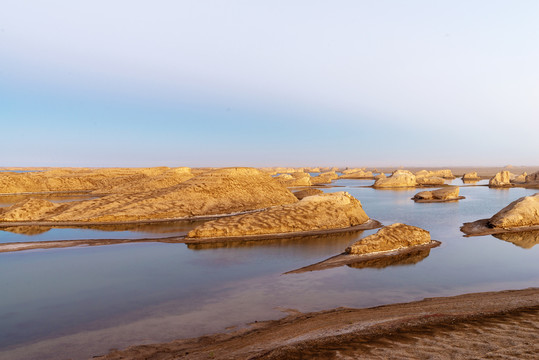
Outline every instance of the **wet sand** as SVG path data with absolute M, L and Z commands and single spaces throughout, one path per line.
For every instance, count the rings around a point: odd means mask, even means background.
M 482 359 L 486 358 L 509 359 L 535 359 L 539 349 L 539 287 L 521 290 L 467 294 L 451 297 L 430 298 L 415 302 L 396 304 L 363 309 L 340 308 L 319 312 L 303 314 L 290 310 L 290 315 L 280 320 L 253 323 L 249 329 L 159 344 L 135 346 L 120 351 L 116 350 L 97 358 L 103 360 L 134 359 L 160 360 L 175 359 L 326 359 L 352 358 L 373 359 L 427 359 Z

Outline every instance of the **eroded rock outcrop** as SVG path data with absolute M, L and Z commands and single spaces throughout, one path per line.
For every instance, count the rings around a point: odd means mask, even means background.
M 295 172 L 290 174 L 281 174 L 273 178 L 282 184 L 287 187 L 291 187 L 308 186 L 312 185 L 310 173 L 299 172 Z
M 430 233 L 424 229 L 400 223 L 396 223 L 391 225 L 383 227 L 375 234 L 366 237 L 356 242 L 346 249 L 346 253 L 360 255 L 386 251 L 396 250 L 413 246 L 420 245 L 429 244 L 431 241 Z
M 431 191 L 423 191 L 416 194 L 412 199 L 417 202 L 433 202 L 452 201 L 462 199 L 459 195 L 460 188 L 451 186 L 452 187 L 448 187 Z
M 478 172 L 468 172 L 470 173 L 466 173 L 462 176 L 462 180 L 465 181 L 477 181 L 481 180 L 481 177 L 476 173 Z
M 525 249 L 529 249 L 533 247 L 539 243 L 539 230 L 537 231 L 527 231 L 507 233 L 495 234 L 493 236 L 501 240 L 513 243 L 515 245 Z
M 320 184 L 328 184 L 332 182 L 332 180 L 338 179 L 339 177 L 334 171 L 330 171 L 328 172 L 324 172 L 320 174 L 317 176 L 311 177 L 310 180 L 313 185 Z
M 450 169 L 442 169 L 440 170 L 430 171 L 424 170 L 418 171 L 414 176 L 422 178 L 435 177 L 447 179 L 454 179 L 455 177 Z
M 313 188 L 308 188 L 310 189 L 306 189 L 293 192 L 294 196 L 300 200 L 301 200 L 306 197 L 310 196 L 323 194 L 323 191 L 319 189 Z
M 372 171 L 366 171 L 363 169 L 351 169 L 343 171 L 343 175 L 340 176 L 340 178 L 345 179 L 373 179 L 374 177 Z
M 526 181 L 527 173 L 525 172 L 520 175 L 514 177 L 510 182 L 513 184 L 522 184 L 526 183 Z
M 416 178 L 414 174 L 409 171 L 405 170 L 397 170 L 389 177 L 381 178 L 377 179 L 372 187 L 379 188 L 390 188 L 409 187 L 413 187 L 417 186 Z
M 539 230 L 539 192 L 533 195 L 524 197 L 512 202 L 489 219 L 484 219 L 462 224 L 461 231 L 470 236 L 504 233 L 509 232 Z
M 266 208 L 271 206 L 294 203 L 298 201 L 292 193 L 270 176 L 258 170 L 250 168 L 227 168 L 208 171 L 175 186 L 140 193 L 120 194 L 110 195 L 95 199 L 65 203 L 61 206 L 45 201 L 38 204 L 34 201 L 29 204 L 19 203 L 3 210 L 0 214 L 0 221 L 36 221 L 59 222 L 110 222 L 149 221 L 159 219 L 168 219 L 187 218 L 228 214 Z
M 510 187 L 511 185 L 511 179 L 514 178 L 514 175 L 508 171 L 502 171 L 500 172 L 499 172 L 493 177 L 489 180 L 489 187 Z
M 534 195 L 523 197 L 511 203 L 490 218 L 489 225 L 493 227 L 502 228 L 521 227 L 539 225 L 539 193 L 534 194 Z
M 273 207 L 263 211 L 227 217 L 208 221 L 188 233 L 188 238 L 212 238 L 275 234 L 326 230 L 347 228 L 365 223 L 369 220 L 361 205 L 360 201 L 345 192 L 336 192 L 338 193 L 325 194 L 306 197 L 297 203 Z

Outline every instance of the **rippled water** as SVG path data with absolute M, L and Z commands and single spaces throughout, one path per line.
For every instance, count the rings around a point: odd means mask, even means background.
M 302 311 L 314 311 L 342 306 L 361 307 L 421 299 L 425 297 L 454 295 L 467 292 L 524 288 L 539 285 L 539 246 L 534 246 L 533 234 L 524 239 L 508 236 L 502 239 L 491 236 L 465 238 L 459 230 L 462 223 L 489 217 L 515 199 L 537 192 L 521 188 L 493 189 L 483 186 L 460 187 L 465 200 L 449 203 L 415 203 L 410 199 L 418 190 L 376 190 L 362 185 L 372 185 L 372 180 L 340 180 L 327 192 L 346 191 L 360 199 L 368 215 L 386 224 L 402 222 L 430 230 L 433 239 L 443 241 L 441 246 L 403 261 L 359 267 L 345 266 L 328 270 L 286 275 L 282 273 L 320 261 L 337 254 L 358 238 L 377 231 L 299 239 L 197 246 L 181 244 L 149 243 L 29 251 L 0 254 L 0 358 L 19 359 L 85 358 L 106 352 L 111 348 L 199 335 L 223 330 L 230 325 L 243 326 L 250 321 L 280 318 L 285 315 L 281 310 L 290 308 Z M 150 229 L 53 229 L 34 236 L 0 232 L 0 240 L 16 235 L 16 241 L 43 240 L 52 233 L 56 238 L 65 230 L 64 238 L 79 238 L 84 231 L 93 231 L 89 239 L 99 233 L 108 238 L 153 234 L 164 236 L 185 231 L 184 224 L 170 223 Z

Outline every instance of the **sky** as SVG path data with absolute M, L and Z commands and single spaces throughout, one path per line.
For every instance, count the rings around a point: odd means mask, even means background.
M 456 166 L 539 165 L 539 0 L 511 0 L 386 0 L 190 1 L 101 1 L 40 1 L 0 0 L 0 166 Z

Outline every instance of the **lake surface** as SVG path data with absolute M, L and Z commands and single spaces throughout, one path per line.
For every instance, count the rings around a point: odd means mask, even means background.
M 427 297 L 456 295 L 461 293 L 539 287 L 539 246 L 516 246 L 509 237 L 504 240 L 491 236 L 465 238 L 459 230 L 462 223 L 489 217 L 514 200 L 537 191 L 519 188 L 493 189 L 483 186 L 460 187 L 465 200 L 449 203 L 414 203 L 410 198 L 420 190 L 377 190 L 363 186 L 372 184 L 373 180 L 339 180 L 326 192 L 347 191 L 360 200 L 368 215 L 386 225 L 401 222 L 429 230 L 433 238 L 443 243 L 408 264 L 383 264 L 373 268 L 356 268 L 348 266 L 307 273 L 282 275 L 288 271 L 312 264 L 342 252 L 351 242 L 377 231 L 298 239 L 197 246 L 162 243 L 146 243 L 27 251 L 0 254 L 0 359 L 83 359 L 129 345 L 164 341 L 221 331 L 230 326 L 243 327 L 250 322 L 284 317 L 286 308 L 305 312 L 327 309 L 340 306 L 361 307 L 416 300 Z M 92 238 L 163 237 L 188 231 L 195 224 L 183 223 L 168 223 L 139 228 L 55 229 L 33 235 L 0 231 L 0 242 Z

